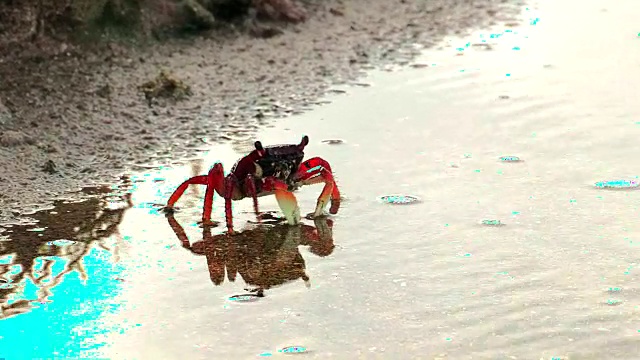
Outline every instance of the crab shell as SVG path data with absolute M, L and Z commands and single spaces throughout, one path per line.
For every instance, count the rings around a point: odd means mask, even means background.
M 275 145 L 263 147 L 260 141 L 254 142 L 255 150 L 246 156 L 240 159 L 234 166 L 231 171 L 241 182 L 250 172 L 254 177 L 257 189 L 260 190 L 261 180 L 267 177 L 274 177 L 284 182 L 288 185 L 290 190 L 297 188 L 295 175 L 304 158 L 304 148 L 309 142 L 308 137 L 304 136 L 300 144 Z

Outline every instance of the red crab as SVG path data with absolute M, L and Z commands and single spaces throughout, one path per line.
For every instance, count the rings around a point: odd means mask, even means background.
M 255 150 L 242 158 L 236 163 L 229 174 L 225 177 L 222 164 L 217 162 L 206 175 L 195 176 L 185 181 L 173 192 L 168 201 L 165 209 L 170 211 L 190 184 L 207 185 L 205 194 L 203 215 L 202 220 L 204 225 L 213 225 L 211 218 L 214 192 L 225 198 L 225 207 L 226 223 L 229 233 L 233 233 L 232 208 L 232 200 L 239 200 L 249 197 L 253 198 L 254 210 L 259 222 L 261 218 L 258 207 L 258 197 L 274 194 L 279 205 L 288 223 L 292 225 L 299 224 L 301 217 L 297 201 L 293 192 L 302 186 L 324 182 L 325 186 L 317 201 L 314 217 L 321 216 L 326 205 L 331 199 L 330 214 L 337 214 L 340 204 L 340 194 L 336 183 L 333 177 L 329 163 L 320 157 L 314 157 L 303 162 L 304 156 L 304 148 L 309 142 L 308 136 L 304 136 L 299 144 L 281 145 L 263 147 L 260 141 L 254 142 Z

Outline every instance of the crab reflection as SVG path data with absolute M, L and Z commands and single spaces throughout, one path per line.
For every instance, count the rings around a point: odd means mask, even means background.
M 332 235 L 333 220 L 323 217 L 314 218 L 314 226 L 303 224 L 293 226 L 285 224 L 265 225 L 243 231 L 231 236 L 227 234 L 212 235 L 211 228 L 207 226 L 203 227 L 203 239 L 194 243 L 190 243 L 184 230 L 172 214 L 167 214 L 169 224 L 184 247 L 195 254 L 206 256 L 211 280 L 215 285 L 221 285 L 225 279 L 225 268 L 228 281 L 235 282 L 236 275 L 240 274 L 247 286 L 246 290 L 256 292 L 261 296 L 265 290 L 301 279 L 309 286 L 309 278 L 305 270 L 305 261 L 298 249 L 299 245 L 308 246 L 311 252 L 321 258 L 330 255 L 335 247 Z
M 133 206 L 130 193 L 122 197 L 117 202 L 109 201 L 103 196 L 110 191 L 108 187 L 84 189 L 85 194 L 99 195 L 80 202 L 55 201 L 53 210 L 40 211 L 30 216 L 37 222 L 30 224 L 11 225 L 0 228 L 0 253 L 0 320 L 31 311 L 32 302 L 43 303 L 48 302 L 54 288 L 61 283 L 65 276 L 73 271 L 77 271 L 81 279 L 86 279 L 87 275 L 82 262 L 83 257 L 96 245 L 117 255 L 122 239 L 118 236 L 114 247 L 109 247 L 105 241 L 115 235 L 119 235 L 118 227 L 123 218 L 125 211 Z M 11 302 L 13 297 L 23 288 L 27 280 L 37 287 L 35 299 L 23 299 Z M 58 260 L 65 263 L 64 269 L 55 275 L 52 267 Z M 66 241 L 62 247 L 51 243 L 58 240 Z

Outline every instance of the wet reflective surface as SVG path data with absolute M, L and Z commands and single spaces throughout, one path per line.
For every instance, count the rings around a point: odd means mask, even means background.
M 249 199 L 234 203 L 234 225 L 242 231 L 236 236 L 224 236 L 224 226 L 200 227 L 204 187 L 191 187 L 177 205 L 181 210 L 168 217 L 157 211 L 181 180 L 205 172 L 218 160 L 229 170 L 237 158 L 252 149 L 254 139 L 236 139 L 232 145 L 208 148 L 202 159 L 178 160 L 151 165 L 124 185 L 131 196 L 108 199 L 117 210 L 101 213 L 104 202 L 76 204 L 73 216 L 33 215 L 40 223 L 6 229 L 0 248 L 2 310 L 0 356 L 11 358 L 42 356 L 129 358 L 195 359 L 272 357 L 304 351 L 299 357 L 334 358 L 635 359 L 640 352 L 640 292 L 638 262 L 640 193 L 633 191 L 606 191 L 593 184 L 630 185 L 640 168 L 635 150 L 640 133 L 638 97 L 632 90 L 640 82 L 637 20 L 640 14 L 629 0 L 614 6 L 604 1 L 570 2 L 546 4 L 525 27 L 485 31 L 467 39 L 452 39 L 452 49 L 427 51 L 417 62 L 430 66 L 371 73 L 370 87 L 353 89 L 331 98 L 333 103 L 260 132 L 262 144 L 292 143 L 306 133 L 311 140 L 305 156 L 321 156 L 330 162 L 344 199 L 338 215 L 304 221 L 302 226 L 290 227 L 275 221 L 257 225 Z M 322 186 L 303 187 L 296 193 L 303 213 L 312 211 Z M 380 194 L 410 194 L 421 200 L 408 206 L 380 204 Z M 224 223 L 223 201 L 215 197 L 213 219 Z M 261 210 L 278 212 L 274 197 L 260 198 Z M 345 139 L 337 146 L 330 146 L 325 139 Z M 64 213 L 62 203 L 54 211 Z
M 94 196 L 88 200 L 80 202 L 59 200 L 53 209 L 40 211 L 30 215 L 30 221 L 24 223 L 7 226 L 0 235 L 0 339 L 2 345 L 0 354 L 9 358 L 32 358 L 38 356 L 77 356 L 83 348 L 92 347 L 83 341 L 99 333 L 90 325 L 106 313 L 116 310 L 120 305 L 110 300 L 120 291 L 121 269 L 117 264 L 123 240 L 118 231 L 118 227 L 125 213 L 132 205 L 129 194 L 119 197 L 104 197 L 112 190 L 108 187 L 84 189 Z
M 205 256 L 211 280 L 216 285 L 221 285 L 225 279 L 225 273 L 228 281 L 234 282 L 238 273 L 246 284 L 256 288 L 244 290 L 258 293 L 263 296 L 264 290 L 300 279 L 309 287 L 309 278 L 305 271 L 305 261 L 297 248 L 301 245 L 308 246 L 311 253 L 322 257 L 330 255 L 335 247 L 332 236 L 332 229 L 333 221 L 324 217 L 314 219 L 314 226 L 303 224 L 299 226 L 289 226 L 285 224 L 269 225 L 248 229 L 234 236 L 230 236 L 225 233 L 213 235 L 210 226 L 203 229 L 202 240 L 190 243 L 185 231 L 173 215 L 167 215 L 168 222 L 183 247 L 195 255 Z M 233 300 L 238 300 L 235 294 Z

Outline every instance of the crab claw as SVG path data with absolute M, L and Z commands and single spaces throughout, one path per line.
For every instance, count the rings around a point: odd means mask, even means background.
M 264 156 L 265 152 L 263 146 L 260 141 L 256 141 L 254 144 L 255 148 L 258 153 L 258 154 L 260 157 Z
M 306 135 L 304 135 L 299 145 L 297 146 L 299 150 L 303 150 L 309 143 L 309 137 Z
M 301 219 L 300 210 L 295 196 L 292 192 L 288 190 L 288 185 L 277 178 L 271 177 L 264 178 L 263 190 L 269 191 L 273 191 L 279 206 L 289 225 L 295 225 L 299 224 Z

